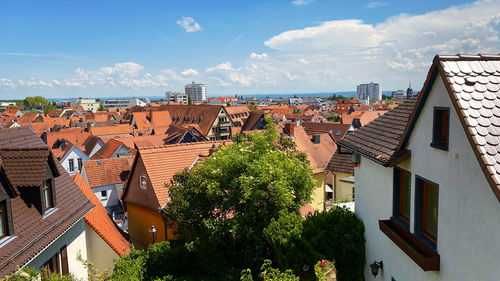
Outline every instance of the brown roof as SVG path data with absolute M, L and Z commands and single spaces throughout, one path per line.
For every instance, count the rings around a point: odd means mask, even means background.
M 345 136 L 350 127 L 350 124 L 342 124 L 338 122 L 302 122 L 302 126 L 305 130 L 308 135 L 320 133 L 331 133 L 335 140 L 338 140 Z
M 354 175 L 354 165 L 352 159 L 352 154 L 350 153 L 340 153 L 338 149 L 337 149 L 332 156 L 326 168 L 326 170 L 333 172 L 338 172 L 347 173 L 353 175 Z
M 400 139 L 404 134 L 411 115 L 416 106 L 419 95 L 415 95 L 394 109 L 388 112 L 367 125 L 347 135 L 342 139 L 337 142 L 337 144 L 344 146 L 355 152 L 359 153 L 373 159 L 381 164 L 388 166 L 402 153 L 397 150 Z
M 116 224 L 112 221 L 104 207 L 96 196 L 80 173 L 77 173 L 74 179 L 75 182 L 80 189 L 91 202 L 91 203 L 95 205 L 94 209 L 87 214 L 84 218 L 85 222 L 120 256 L 130 252 L 130 244 L 117 228 Z
M 83 152 L 88 156 L 89 156 L 92 151 L 93 150 L 100 139 L 99 137 L 91 135 L 85 140 L 83 144 L 84 148 L 85 148 Z
M 139 149 L 136 155 L 132 171 L 140 157 L 153 188 L 156 198 L 156 202 L 141 202 L 156 210 L 158 207 L 162 207 L 167 200 L 168 196 L 168 190 L 165 185 L 170 183 L 175 174 L 189 167 L 201 156 L 207 156 L 213 145 L 219 146 L 231 143 L 231 141 L 208 141 L 204 142 L 188 143 L 170 145 L 154 148 L 147 148 Z M 130 187 L 130 181 L 127 181 L 123 194 L 124 201 L 127 201 L 127 192 Z
M 225 108 L 229 116 L 235 125 L 237 127 L 241 127 L 245 122 L 248 117 L 250 110 L 247 106 L 243 105 L 241 106 L 229 106 Z
M 15 239 L 3 246 L 0 252 L 0 277 L 17 271 L 17 266 L 23 266 L 52 243 L 56 239 L 94 207 L 78 188 L 74 182 L 65 171 L 58 161 L 54 161 L 55 166 L 54 184 L 57 210 L 44 220 L 38 209 L 26 203 L 28 198 L 20 195 L 10 198 Z M 6 162 L 1 164 L 7 172 L 7 180 L 12 181 L 15 186 L 23 186 L 32 184 L 41 187 L 44 178 L 40 176 L 41 167 L 28 167 L 42 165 L 44 170 L 51 161 L 49 151 L 44 143 L 30 127 L 20 127 L 0 130 L 0 147 Z
M 86 177 L 89 184 L 92 188 L 96 187 L 125 182 L 130 172 L 130 169 L 133 161 L 133 157 L 122 157 L 118 158 L 113 158 L 109 159 L 95 160 L 85 161 L 83 164 L 85 172 Z
M 249 115 L 243 125 L 241 131 L 243 131 L 252 130 L 256 124 L 260 119 L 264 117 L 264 113 L 262 111 L 258 110 L 253 110 L 255 111 L 251 111 Z
M 324 170 L 336 148 L 336 145 L 329 133 L 318 134 L 320 138 L 320 143 L 313 143 L 311 140 L 311 136 L 307 135 L 305 131 L 302 127 L 294 127 L 294 138 L 292 138 L 298 150 L 306 153 L 311 166 L 316 173 L 324 171 Z
M 193 124 L 198 124 L 203 135 L 206 136 L 211 129 L 211 127 L 219 113 L 223 108 L 223 106 L 213 105 L 205 105 L 201 106 L 193 105 L 160 105 L 161 110 L 167 110 L 170 114 L 173 123 L 176 124 L 188 125 Z

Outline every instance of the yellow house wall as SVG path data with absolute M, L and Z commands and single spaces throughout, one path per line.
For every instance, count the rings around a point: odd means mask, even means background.
M 135 247 L 141 249 L 145 249 L 151 242 L 151 237 L 149 230 L 153 224 L 157 230 L 155 242 L 165 241 L 165 225 L 162 217 L 159 212 L 154 212 L 150 210 L 140 207 L 129 202 L 126 202 L 127 206 L 129 229 L 129 233 L 131 240 Z M 169 228 L 168 234 L 168 238 L 171 239 L 174 237 L 173 229 Z
M 352 176 L 351 174 L 339 172 L 334 172 L 334 199 L 335 199 L 337 203 L 343 200 L 343 199 L 346 200 L 353 201 L 353 195 L 352 197 L 354 185 L 353 183 L 343 182 L 339 180 L 342 179 L 346 177 Z
M 312 174 L 313 179 L 316 181 L 316 186 L 314 192 L 313 190 L 311 206 L 315 208 L 315 209 L 319 211 L 323 211 L 324 210 L 324 206 L 323 202 L 324 202 L 326 197 L 325 194 L 325 174 L 326 173 L 323 172 L 319 173 Z
M 114 266 L 113 261 L 119 258 L 119 256 L 89 225 L 85 224 L 86 241 L 87 249 L 87 259 L 93 263 L 96 268 L 99 272 L 103 272 L 108 269 L 112 272 Z

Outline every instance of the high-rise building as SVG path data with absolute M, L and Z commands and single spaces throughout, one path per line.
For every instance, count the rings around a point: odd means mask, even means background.
M 167 93 L 166 91 L 166 101 L 169 102 L 178 103 L 182 103 L 187 104 L 188 102 L 188 95 L 183 93 L 175 92 L 168 91 Z
M 361 84 L 357 86 L 357 96 L 359 99 L 372 101 L 373 100 L 381 100 L 382 98 L 382 89 L 380 85 L 381 84 L 370 82 L 372 83 L 365 84 Z
M 185 87 L 185 93 L 191 101 L 204 101 L 206 98 L 206 88 L 205 84 L 195 83 L 194 80 L 191 84 L 187 84 Z

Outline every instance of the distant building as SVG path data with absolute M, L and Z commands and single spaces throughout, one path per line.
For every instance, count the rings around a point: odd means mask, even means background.
M 71 106 L 74 107 L 81 107 L 85 110 L 95 112 L 98 110 L 99 106 L 99 102 L 98 102 L 94 99 L 85 99 L 81 97 L 80 97 L 76 99 L 75 99 L 71 102 Z
M 406 92 L 406 93 L 407 98 L 411 98 L 409 97 L 413 96 L 414 92 L 413 94 L 413 89 L 411 87 L 411 80 L 409 83 L 409 86 Z
M 392 92 L 392 99 L 396 99 L 397 98 L 402 99 L 406 99 L 407 97 L 407 93 L 403 90 L 397 90 Z
M 129 102 L 129 100 L 123 99 L 116 99 L 112 100 L 102 100 L 102 101 L 104 108 L 109 109 L 127 108 L 127 106 Z
M 206 88 L 205 84 L 195 83 L 194 80 L 191 84 L 187 84 L 185 87 L 185 93 L 191 100 L 192 101 L 204 101 L 206 98 Z
M 166 101 L 169 102 L 178 103 L 182 103 L 187 104 L 188 102 L 188 95 L 183 93 L 176 92 L 172 92 L 168 91 L 167 93 L 166 91 Z
M 369 101 L 374 100 L 381 100 L 382 98 L 382 89 L 380 85 L 381 84 L 370 82 L 372 83 L 365 84 L 361 84 L 357 86 L 357 99 L 362 100 L 366 100 L 368 99 Z
M 151 105 L 151 103 L 149 99 L 147 98 L 132 98 L 128 103 L 126 108 L 131 108 L 137 106 L 138 106 L 142 107 Z

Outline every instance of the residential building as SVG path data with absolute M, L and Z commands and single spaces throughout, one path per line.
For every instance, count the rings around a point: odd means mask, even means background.
M 125 184 L 124 191 L 122 198 L 128 214 L 128 230 L 132 243 L 138 248 L 146 248 L 153 240 L 148 230 L 154 225 L 157 230 L 156 242 L 175 239 L 175 226 L 170 226 L 168 220 L 162 211 L 165 205 L 169 199 L 168 190 L 165 185 L 170 183 L 176 173 L 191 167 L 200 160 L 211 155 L 211 150 L 230 141 L 222 142 L 207 141 L 203 142 L 169 145 L 161 147 L 154 147 L 138 149 L 131 170 L 129 178 Z
M 124 144 L 118 140 L 114 138 L 112 138 L 107 141 L 92 157 L 93 160 L 113 158 L 123 157 L 132 155 L 133 153 L 130 148 L 129 148 Z
M 114 261 L 124 255 L 130 252 L 130 244 L 127 238 L 116 226 L 116 225 L 108 215 L 105 208 L 101 204 L 99 200 L 92 191 L 82 175 L 79 172 L 74 178 L 75 183 L 95 207 L 84 217 L 86 238 L 86 249 L 88 261 L 92 262 L 96 269 L 103 273 L 106 270 L 113 270 L 114 266 Z
M 141 107 L 150 106 L 151 104 L 150 100 L 147 98 L 131 98 L 128 103 L 126 108 L 130 108 L 138 106 L 139 107 Z
M 91 159 L 80 149 L 80 146 L 75 145 L 70 143 L 70 142 L 63 139 L 61 142 L 59 149 L 52 149 L 54 154 L 60 162 L 61 164 L 70 175 L 73 175 L 81 171 L 83 167 L 83 163 Z M 62 156 L 58 157 L 56 155 L 59 150 L 63 152 Z
M 85 140 L 83 144 L 84 148 L 84 152 L 87 156 L 91 158 L 104 144 L 104 141 L 99 137 L 92 135 Z
M 324 122 L 320 123 L 314 122 L 302 122 L 302 126 L 305 130 L 308 135 L 311 136 L 315 134 L 330 133 L 333 137 L 335 141 L 336 141 L 344 137 L 349 131 L 354 131 L 353 127 L 349 124 L 344 124 L 337 122 Z
M 98 102 L 94 99 L 88 99 L 80 97 L 76 99 L 75 98 L 72 102 L 71 100 L 71 106 L 74 107 L 81 107 L 84 109 L 83 110 L 95 112 L 98 110 L 99 106 L 99 102 Z
M 312 201 L 310 204 L 315 210 L 322 211 L 326 209 L 326 203 L 333 198 L 333 191 L 330 187 L 326 185 L 326 173 L 325 168 L 336 148 L 336 146 L 332 137 L 329 133 L 322 133 L 309 136 L 303 128 L 294 124 L 294 123 L 289 122 L 287 123 L 281 123 L 283 134 L 288 135 L 295 144 L 297 149 L 298 150 L 306 154 L 312 169 L 313 169 L 312 176 L 316 183 L 316 187 L 312 195 Z
M 369 100 L 369 101 L 376 100 L 381 100 L 382 98 L 382 89 L 380 85 L 381 84 L 371 82 L 367 84 L 361 84 L 357 86 L 357 90 L 356 99 Z
M 326 168 L 327 174 L 327 184 L 331 185 L 333 192 L 332 203 L 336 204 L 337 203 L 355 200 L 355 184 L 353 156 L 352 152 L 340 146 L 338 146 L 331 158 Z
M 397 90 L 392 92 L 392 99 L 406 99 L 407 97 L 407 93 L 403 90 Z
M 179 103 L 188 104 L 188 97 L 187 93 L 183 93 L 167 91 L 166 94 L 166 102 Z
M 186 85 L 185 88 L 185 93 L 191 101 L 202 101 L 206 100 L 207 96 L 206 92 L 206 88 L 205 84 L 195 83 L 194 81 L 191 83 Z
M 500 81 L 500 57 L 496 55 L 458 55 L 435 57 L 421 92 L 366 126 L 347 136 L 337 144 L 353 151 L 355 161 L 356 215 L 365 223 L 366 255 L 365 280 L 428 280 L 432 281 L 457 280 L 498 280 L 500 273 L 497 260 L 500 249 L 498 238 L 500 231 L 500 166 L 499 162 L 500 140 L 500 102 L 498 85 Z M 377 267 L 373 260 L 384 262 L 377 278 L 372 275 L 370 265 Z
M 77 255 L 81 255 L 82 259 L 87 260 L 86 239 L 84 217 L 93 207 L 91 203 L 84 195 L 54 157 L 47 146 L 31 128 L 27 127 L 0 130 L 0 156 L 1 160 L 0 179 L 0 278 L 4 277 L 26 267 L 38 270 L 44 267 L 54 272 L 65 274 L 72 273 L 75 277 L 85 279 L 89 276 L 87 270 L 81 262 L 77 260 Z
M 264 129 L 267 123 L 265 119 L 265 115 L 262 111 L 258 110 L 254 110 L 252 111 L 251 111 L 242 127 L 241 128 L 241 132 L 257 130 L 260 130 Z
M 127 108 L 128 104 L 129 104 L 129 100 L 125 99 L 107 99 L 101 101 L 105 109 L 112 109 Z
M 124 157 L 86 161 L 81 173 L 97 198 L 101 204 L 105 207 L 109 214 L 116 212 L 121 212 L 121 197 L 123 190 L 123 183 L 127 180 L 133 160 L 132 156 Z

